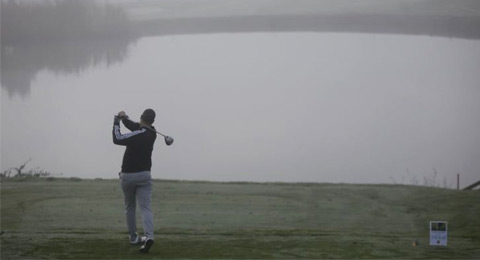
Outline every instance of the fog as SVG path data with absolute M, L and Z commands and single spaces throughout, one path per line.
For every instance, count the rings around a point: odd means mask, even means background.
M 234 13 L 226 17 L 217 17 L 218 9 L 210 8 L 200 18 L 195 8 L 172 12 L 171 1 L 157 2 L 149 13 L 134 1 L 121 1 L 126 14 L 114 16 L 126 26 L 104 29 L 115 34 L 66 33 L 60 29 L 59 37 L 29 36 L 28 30 L 20 30 L 10 43 L 2 38 L 1 171 L 15 167 L 32 158 L 27 168 L 37 167 L 68 176 L 87 178 L 115 178 L 120 166 L 123 148 L 112 144 L 111 135 L 113 115 L 122 109 L 137 121 L 144 108 L 151 107 L 157 111 L 156 129 L 175 137 L 175 144 L 167 147 L 159 137 L 155 146 L 152 171 L 155 178 L 227 181 L 273 181 L 432 184 L 454 187 L 455 175 L 460 172 L 463 187 L 480 178 L 480 121 L 477 114 L 480 109 L 480 73 L 480 44 L 478 30 L 468 26 L 478 20 L 478 9 L 472 11 L 472 1 L 462 2 L 471 10 L 461 14 L 453 12 L 450 27 L 441 25 L 446 18 L 438 14 L 450 10 L 434 8 L 429 1 L 421 1 L 423 10 L 435 13 L 433 22 L 420 14 L 411 19 L 399 21 L 397 5 L 381 4 L 377 16 L 366 16 L 368 7 L 346 17 L 347 9 L 330 4 L 329 16 L 335 8 L 344 12 L 330 17 L 309 13 L 299 16 L 300 8 L 289 8 L 286 0 L 273 14 L 269 11 L 241 12 L 242 8 L 221 7 Z M 6 33 L 5 15 L 2 11 L 2 36 Z M 164 13 L 155 13 L 156 8 L 164 4 Z M 282 10 L 294 10 L 282 17 Z M 385 27 L 378 26 L 378 21 L 385 21 Z M 257 18 L 245 19 L 246 14 Z M 182 1 L 187 7 L 193 3 Z M 205 1 L 206 8 L 213 1 Z

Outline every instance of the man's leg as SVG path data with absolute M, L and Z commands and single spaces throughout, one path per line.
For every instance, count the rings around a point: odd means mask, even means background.
M 136 209 L 136 200 L 135 196 L 136 192 L 136 187 L 133 176 L 126 174 L 122 173 L 122 178 L 121 183 L 124 196 L 124 202 L 126 218 L 127 226 L 131 242 L 136 240 L 137 235 L 136 232 L 136 217 L 135 213 Z
M 151 201 L 152 185 L 152 181 L 150 177 L 150 173 L 148 173 L 148 177 L 145 182 L 137 184 L 136 193 L 143 221 L 143 227 L 146 238 L 154 239 L 153 215 L 151 209 Z

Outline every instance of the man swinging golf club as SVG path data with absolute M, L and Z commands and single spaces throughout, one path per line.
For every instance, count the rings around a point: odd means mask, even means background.
M 152 189 L 151 166 L 152 164 L 151 157 L 156 137 L 156 133 L 152 124 L 155 118 L 155 112 L 151 109 L 146 109 L 141 116 L 140 124 L 130 120 L 123 110 L 114 117 L 113 134 L 113 143 L 119 145 L 126 146 L 122 164 L 122 170 L 120 174 L 122 188 L 124 196 L 126 220 L 131 245 L 141 245 L 140 252 L 147 254 L 154 242 L 154 238 L 153 215 L 151 209 L 151 197 Z M 143 221 L 144 236 L 139 236 L 136 232 L 136 201 L 138 201 Z M 120 133 L 120 121 L 132 132 L 125 134 Z

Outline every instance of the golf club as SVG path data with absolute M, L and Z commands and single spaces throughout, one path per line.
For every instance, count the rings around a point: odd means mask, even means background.
M 172 144 L 173 144 L 174 140 L 172 137 L 165 135 L 159 132 L 152 128 L 147 126 L 142 126 L 164 137 L 166 145 L 169 146 Z M 120 117 L 116 116 L 120 119 L 124 119 L 122 118 L 128 119 L 130 118 L 126 115 L 122 117 Z
M 143 126 L 146 128 L 157 133 L 158 134 L 164 137 L 166 145 L 169 146 L 174 142 L 174 139 L 171 137 L 163 134 L 147 126 Z

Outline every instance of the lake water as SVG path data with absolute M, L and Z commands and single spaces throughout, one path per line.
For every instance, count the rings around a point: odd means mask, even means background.
M 467 185 L 480 178 L 480 72 L 480 41 L 436 37 L 377 34 L 284 32 L 280 33 L 234 33 L 145 37 L 126 43 L 109 53 L 92 56 L 76 67 L 58 47 L 49 53 L 60 62 L 45 63 L 36 67 L 14 67 L 2 73 L 1 104 L 1 171 L 16 167 L 31 158 L 27 169 L 37 167 L 54 173 L 85 178 L 117 178 L 124 149 L 113 144 L 111 134 L 113 115 L 122 109 L 136 121 L 146 107 L 157 111 L 156 129 L 175 138 L 173 146 L 166 146 L 160 136 L 155 146 L 152 173 L 155 178 L 226 181 L 272 181 L 424 184 L 425 180 L 454 187 L 457 173 L 461 174 L 462 185 Z M 48 60 L 43 57 L 31 60 Z

